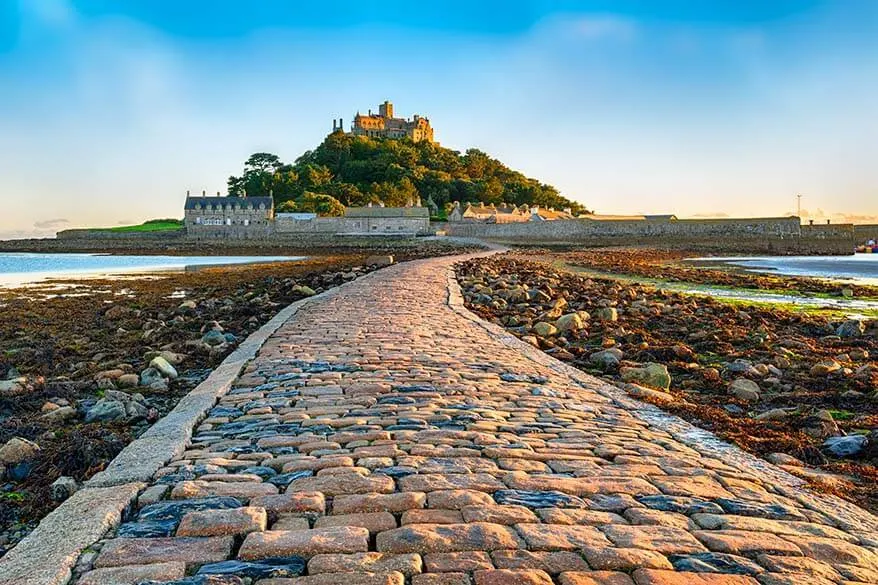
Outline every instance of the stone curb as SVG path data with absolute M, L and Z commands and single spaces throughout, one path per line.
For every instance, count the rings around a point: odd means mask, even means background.
M 99 488 L 87 488 L 80 490 L 44 518 L 38 527 L 0 560 L 0 583 L 7 585 L 63 585 L 70 579 L 72 570 L 82 551 L 96 542 L 109 530 L 120 523 L 122 513 L 146 485 L 142 483 L 129 483 L 124 485 Z
M 466 308 L 461 288 L 457 282 L 453 264 L 447 268 L 447 304 L 454 312 L 486 330 L 500 342 L 516 350 L 529 359 L 572 379 L 584 388 L 606 397 L 638 418 L 656 428 L 667 432 L 677 440 L 703 454 L 731 464 L 758 477 L 767 478 L 782 494 L 795 499 L 804 505 L 827 516 L 844 529 L 878 531 L 878 517 L 852 503 L 830 494 L 816 494 L 807 489 L 807 482 L 719 438 L 715 435 L 655 406 L 632 399 L 622 390 L 556 359 L 514 336 L 498 325 L 485 321 Z M 491 254 L 477 254 L 458 258 L 462 260 L 486 256 Z

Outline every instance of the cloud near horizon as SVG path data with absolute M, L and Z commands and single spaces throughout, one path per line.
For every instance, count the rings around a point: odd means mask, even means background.
M 61 218 L 57 219 L 54 219 L 34 222 L 33 227 L 39 230 L 44 230 L 59 229 L 69 225 L 70 221 L 66 219 Z

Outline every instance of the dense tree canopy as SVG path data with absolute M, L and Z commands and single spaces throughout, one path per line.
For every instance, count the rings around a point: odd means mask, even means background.
M 267 153 L 255 153 L 246 162 L 241 177 L 230 176 L 228 183 L 230 195 L 273 195 L 278 206 L 291 201 L 284 208 L 336 213 L 338 209 L 329 199 L 346 206 L 358 206 L 382 201 L 389 206 L 402 206 L 419 196 L 424 201 L 431 199 L 442 210 L 451 202 L 528 204 L 559 208 L 571 207 L 575 214 L 587 211 L 582 205 L 562 197 L 556 189 L 511 169 L 477 149 L 468 149 L 465 154 L 421 141 L 373 138 L 333 132 L 314 151 L 307 151 L 292 164 L 283 164 L 277 156 Z M 325 195 L 328 199 L 314 200 L 315 194 Z

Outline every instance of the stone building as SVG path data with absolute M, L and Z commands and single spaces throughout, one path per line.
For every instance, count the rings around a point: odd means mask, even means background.
M 373 114 L 370 109 L 367 115 L 357 113 L 350 131 L 355 135 L 398 139 L 403 138 L 408 138 L 415 142 L 424 140 L 435 144 L 433 129 L 428 118 L 415 115 L 412 119 L 398 118 L 394 116 L 393 104 L 386 100 L 379 108 L 378 114 Z M 339 119 L 338 121 L 333 120 L 333 131 L 343 131 L 343 120 Z
M 274 206 L 272 197 L 236 197 L 208 196 L 195 197 L 187 195 L 184 207 L 184 222 L 187 235 L 201 238 L 210 237 L 233 239 L 240 238 L 257 238 L 264 237 L 273 231 L 274 215 Z

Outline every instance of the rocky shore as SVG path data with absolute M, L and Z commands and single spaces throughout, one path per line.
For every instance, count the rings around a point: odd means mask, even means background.
M 122 448 L 170 410 L 243 340 L 289 303 L 352 280 L 393 261 L 387 254 L 352 253 L 322 257 L 297 262 L 219 267 L 184 273 L 165 273 L 121 278 L 47 282 L 18 289 L 0 289 L 0 444 L 0 555 L 25 536 L 47 512 L 72 494 L 83 481 L 102 469 Z M 467 251 L 469 247 L 423 246 L 396 255 L 396 261 Z
M 532 260 L 540 255 L 514 253 L 458 264 L 458 276 L 470 309 L 551 355 L 616 384 L 641 399 L 651 402 L 762 456 L 825 490 L 853 499 L 872 510 L 878 509 L 878 360 L 878 323 L 791 312 L 781 309 L 741 306 L 659 290 L 651 286 L 590 277 L 553 267 L 551 262 L 560 260 L 603 269 L 619 263 L 624 253 L 618 250 L 595 266 L 587 258 L 600 258 L 598 251 L 553 255 L 544 262 Z M 827 283 L 797 279 L 791 286 L 816 290 Z M 742 275 L 740 282 L 727 273 L 727 282 L 750 287 L 752 275 Z M 772 277 L 772 286 L 784 286 L 780 277 Z

